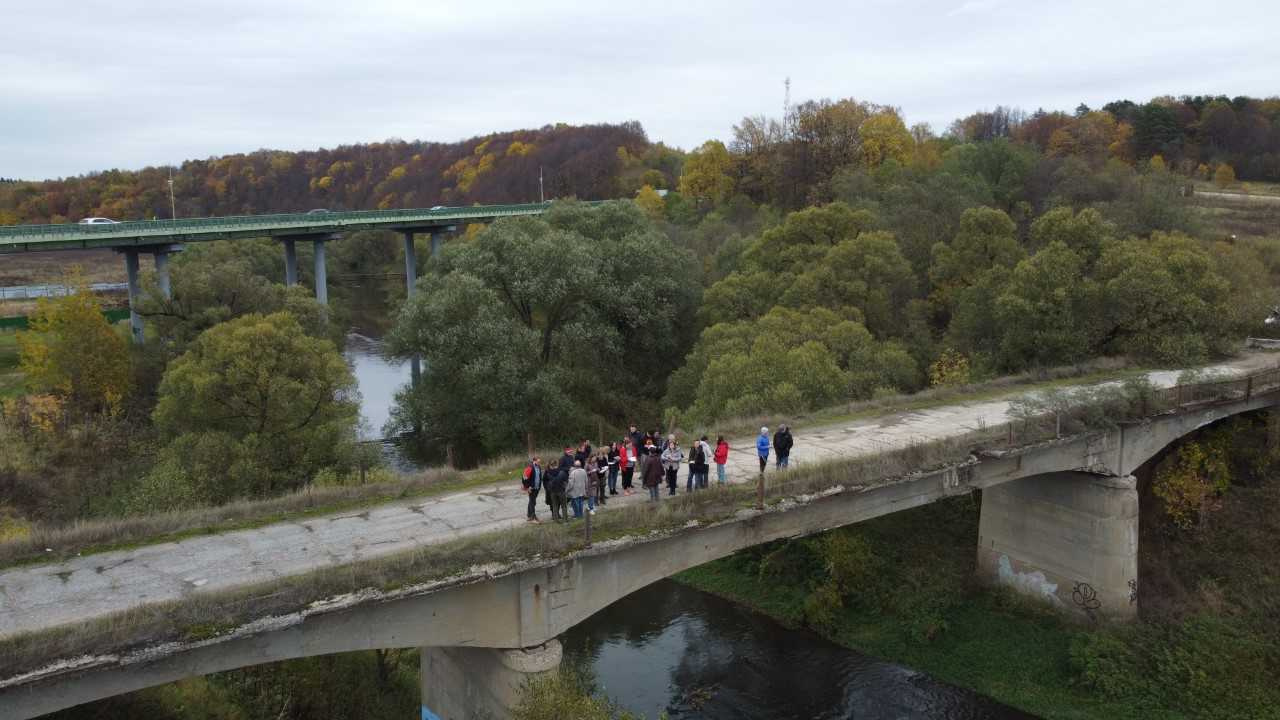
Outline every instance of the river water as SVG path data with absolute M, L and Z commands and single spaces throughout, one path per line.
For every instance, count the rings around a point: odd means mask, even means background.
M 563 635 L 567 661 L 583 663 L 592 670 L 600 690 L 626 709 L 653 720 L 665 711 L 672 718 L 697 718 L 711 720 L 1031 720 L 1035 718 L 964 689 L 938 682 L 921 673 L 837 646 L 809 631 L 788 629 L 767 617 L 720 598 L 670 581 L 661 581 L 621 600 Z

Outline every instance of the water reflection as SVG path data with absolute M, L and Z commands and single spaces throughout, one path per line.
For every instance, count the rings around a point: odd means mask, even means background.
M 566 655 L 590 665 L 603 691 L 627 709 L 655 719 L 664 710 L 673 718 L 780 720 L 786 718 L 884 720 L 930 719 L 945 720 L 1034 720 L 1031 716 L 966 690 L 941 683 L 921 673 L 900 666 L 875 660 L 835 645 L 808 631 L 787 629 L 768 618 L 725 600 L 665 580 L 618 602 L 565 634 Z
M 361 440 L 380 440 L 386 436 L 384 429 L 395 404 L 395 395 L 410 379 L 409 363 L 383 355 L 382 341 L 353 332 L 347 335 L 344 354 L 353 371 L 361 397 Z

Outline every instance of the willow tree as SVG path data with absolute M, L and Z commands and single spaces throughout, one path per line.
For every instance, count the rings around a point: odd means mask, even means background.
M 420 354 L 424 362 L 421 383 L 400 393 L 392 429 L 425 428 L 430 438 L 492 453 L 521 446 L 532 433 L 536 438 L 586 433 L 600 419 L 623 422 L 640 407 L 654 410 L 667 376 L 679 362 L 697 329 L 693 318 L 700 290 L 693 256 L 676 248 L 633 202 L 612 202 L 596 207 L 564 202 L 540 217 L 501 219 L 467 242 L 448 248 L 442 261 L 420 280 L 413 298 L 401 309 L 387 346 L 400 355 Z

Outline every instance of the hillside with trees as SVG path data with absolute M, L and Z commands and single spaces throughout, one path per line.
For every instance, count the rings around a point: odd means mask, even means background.
M 637 122 L 614 125 L 570 126 L 561 124 L 532 130 L 497 133 L 456 143 L 409 142 L 398 140 L 300 152 L 266 150 L 186 162 L 174 169 L 174 190 L 179 218 L 302 211 L 319 206 L 333 210 L 361 210 L 538 201 L 540 169 L 546 197 L 598 199 L 630 195 L 644 183 L 662 187 L 674 181 L 679 169 L 679 155 L 659 144 L 650 143 Z M 150 167 L 137 171 L 113 170 L 42 182 L 0 183 L 0 224 L 65 222 L 92 215 L 124 220 L 169 218 L 168 168 Z

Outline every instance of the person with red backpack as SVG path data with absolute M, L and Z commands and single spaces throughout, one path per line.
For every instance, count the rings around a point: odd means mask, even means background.
M 522 485 L 528 497 L 527 522 L 537 523 L 541 522 L 537 518 L 535 508 L 538 495 L 543 483 L 543 471 L 540 464 L 540 458 L 535 455 L 525 467 L 522 479 Z

